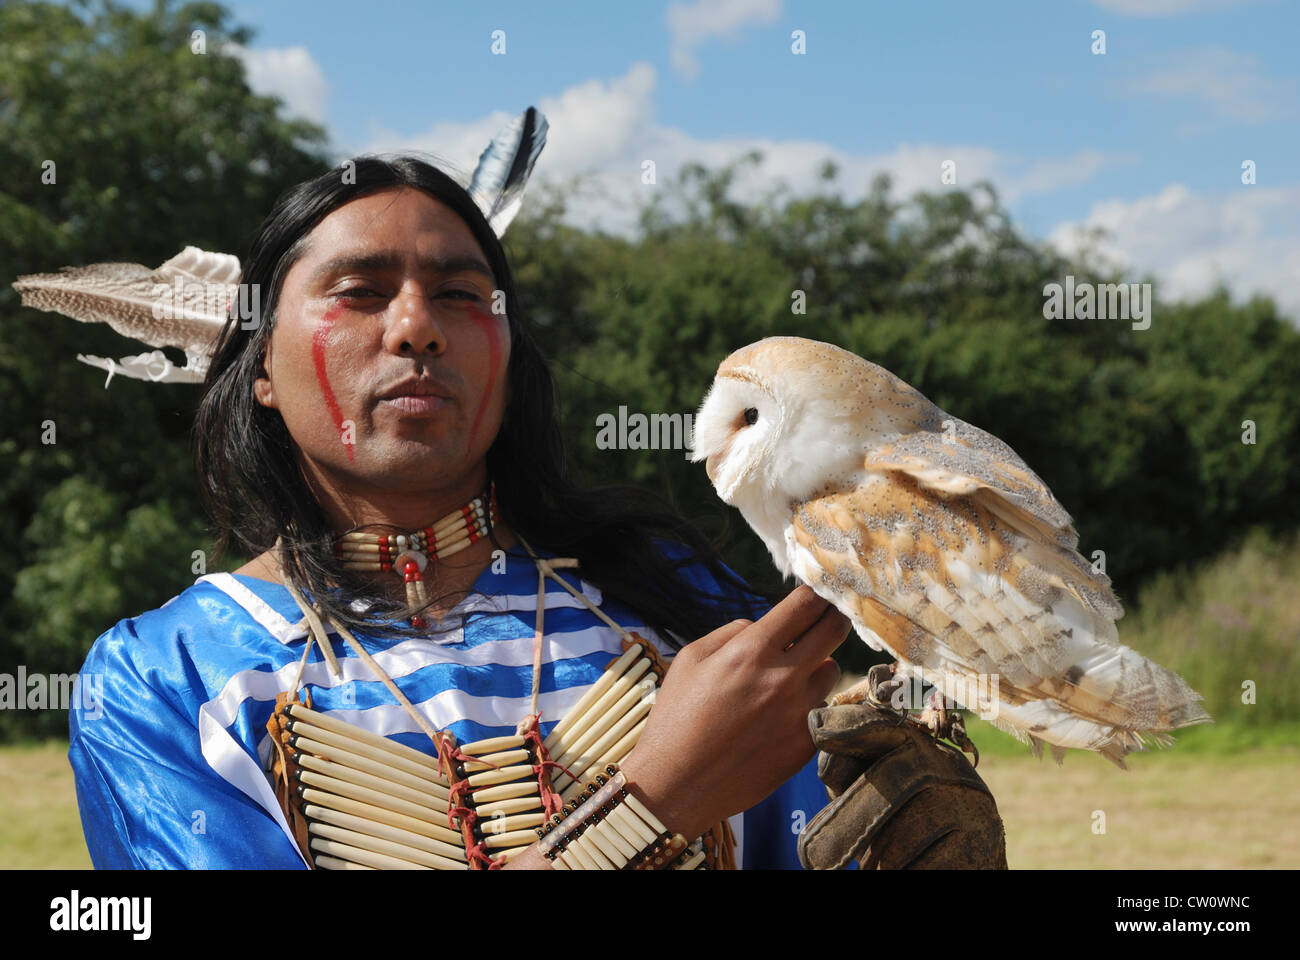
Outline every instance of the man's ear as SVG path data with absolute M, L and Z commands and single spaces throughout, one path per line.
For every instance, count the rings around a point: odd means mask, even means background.
M 272 340 L 268 337 L 265 344 L 259 375 L 254 381 L 253 388 L 255 398 L 259 404 L 272 409 L 278 409 L 278 401 L 268 372 L 271 366 L 271 360 Z

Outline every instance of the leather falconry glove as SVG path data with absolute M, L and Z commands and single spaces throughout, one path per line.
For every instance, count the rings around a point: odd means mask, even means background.
M 805 869 L 843 869 L 856 860 L 860 869 L 1007 869 L 1004 829 L 991 792 L 960 750 L 936 739 L 925 727 L 890 710 L 867 703 L 849 703 L 815 709 L 809 713 L 809 729 L 819 750 L 818 775 L 828 789 L 830 803 L 808 823 L 798 839 L 798 855 Z

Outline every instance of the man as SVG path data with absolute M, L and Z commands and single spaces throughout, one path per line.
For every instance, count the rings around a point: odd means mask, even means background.
M 71 757 L 89 849 L 96 866 L 300 867 L 303 861 L 267 784 L 267 717 L 297 671 L 307 633 L 295 595 L 309 597 L 327 618 L 352 630 L 429 720 L 463 742 L 515 730 L 533 680 L 533 612 L 539 601 L 530 552 L 579 560 L 571 585 L 621 625 L 648 635 L 665 654 L 679 647 L 639 741 L 621 765 L 635 795 L 671 830 L 690 838 L 731 816 L 745 867 L 794 867 L 796 828 L 825 804 L 806 718 L 839 679 L 830 652 L 848 635 L 848 621 L 803 587 L 760 618 L 765 607 L 723 566 L 705 540 L 677 517 L 647 507 L 644 493 L 618 488 L 582 492 L 567 482 L 549 372 L 525 327 L 502 246 L 467 193 L 441 171 L 417 160 L 361 158 L 347 184 L 335 171 L 300 185 L 282 197 L 254 241 L 242 280 L 263 292 L 260 323 L 228 323 L 210 366 L 195 429 L 201 483 L 224 546 L 234 539 L 256 557 L 233 574 L 208 575 L 158 610 L 119 623 L 96 641 L 82 671 L 104 676 L 103 716 L 73 711 Z M 541 595 L 547 649 L 539 684 L 544 735 L 620 651 L 618 636 L 562 589 L 547 587 Z M 402 576 L 339 561 L 340 536 L 360 528 L 417 532 L 455 515 L 492 485 L 501 511 L 487 534 Z M 318 707 L 429 754 L 433 745 L 403 715 L 380 684 L 340 642 L 341 677 L 333 675 L 316 649 L 301 674 Z M 507 866 L 542 869 L 548 862 L 531 847 Z

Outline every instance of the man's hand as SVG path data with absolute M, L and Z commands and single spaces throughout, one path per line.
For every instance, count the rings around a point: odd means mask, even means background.
M 806 869 L 842 869 L 855 860 L 862 869 L 1007 869 L 1004 831 L 992 794 L 961 751 L 935 740 L 928 732 L 890 711 L 863 702 L 816 709 L 807 718 L 812 737 L 822 752 L 817 770 L 831 797 L 830 804 L 807 824 L 798 841 L 799 857 Z
M 757 622 L 737 620 L 684 647 L 675 657 L 659 691 L 646 726 L 635 747 L 620 765 L 638 796 L 667 828 L 692 840 L 716 822 L 754 806 L 801 769 L 816 752 L 806 721 L 810 710 L 822 705 L 839 678 L 839 668 L 828 656 L 849 635 L 850 622 L 807 587 L 801 585 Z

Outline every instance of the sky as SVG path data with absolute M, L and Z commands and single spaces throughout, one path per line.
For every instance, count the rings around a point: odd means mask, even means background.
M 616 233 L 630 230 L 648 189 L 641 176 L 645 160 L 654 160 L 658 183 L 667 183 L 685 161 L 721 166 L 755 147 L 765 154 L 763 166 L 738 182 L 737 197 L 756 198 L 781 181 L 796 193 L 819 189 L 816 172 L 827 157 L 841 168 L 835 186 L 849 201 L 863 196 L 876 172 L 890 172 L 897 194 L 943 189 L 942 164 L 954 161 L 958 188 L 989 179 L 1023 231 L 1069 252 L 1078 246 L 1081 228 L 1108 231 L 1100 251 L 1123 267 L 1130 282 L 1154 276 L 1157 298 L 1199 297 L 1223 282 L 1239 301 L 1257 292 L 1271 294 L 1292 317 L 1300 317 L 1300 201 L 1300 3 L 1295 0 L 960 0 L 825 2 L 801 0 L 683 0 L 668 3 L 550 2 L 454 3 L 383 0 L 271 0 L 260 4 L 229 2 L 235 20 L 256 32 L 243 57 L 253 89 L 282 96 L 289 109 L 325 125 L 336 157 L 416 148 L 470 170 L 499 128 L 531 104 L 544 111 L 551 128 L 532 182 L 590 178 L 569 219 Z M 1246 162 L 1253 164 L 1254 184 L 1243 183 Z

